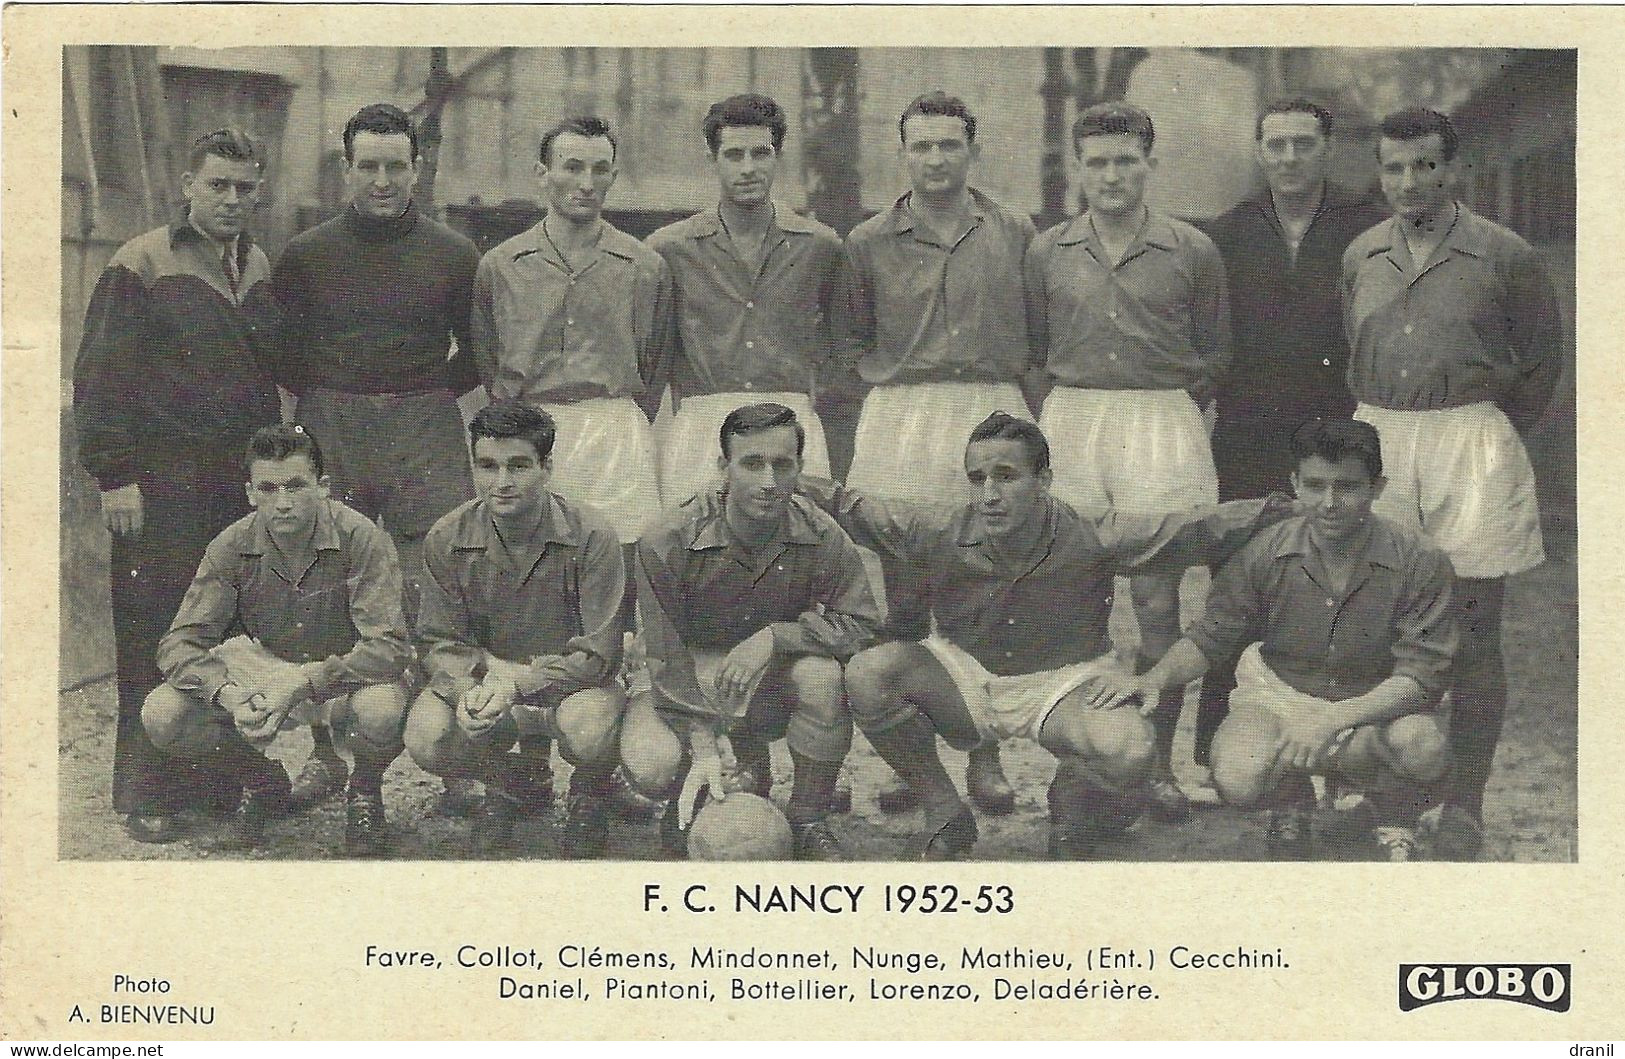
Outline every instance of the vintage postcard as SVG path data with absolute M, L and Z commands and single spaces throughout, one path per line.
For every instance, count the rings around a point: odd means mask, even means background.
M 1529 1039 L 1596 1048 L 1625 1032 L 1617 685 L 1616 337 L 1621 17 L 1602 8 L 548 7 L 16 4 L 4 24 L 4 710 L 0 714 L 0 1035 L 9 1041 L 628 1038 Z

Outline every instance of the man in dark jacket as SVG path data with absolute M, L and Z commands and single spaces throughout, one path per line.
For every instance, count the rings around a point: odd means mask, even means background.
M 162 678 L 154 662 L 156 650 L 210 541 L 246 510 L 238 456 L 255 430 L 279 419 L 275 386 L 259 355 L 259 341 L 275 320 L 267 258 L 244 230 L 262 185 L 263 155 L 243 132 L 223 128 L 196 141 L 180 185 L 188 206 L 184 218 L 133 239 L 116 252 L 92 294 L 74 373 L 74 409 L 81 462 L 100 488 L 103 516 L 111 535 L 111 596 L 117 659 L 119 709 L 112 800 L 133 839 L 164 843 L 180 836 L 176 816 L 189 800 L 183 774 L 154 749 L 141 726 L 141 703 Z M 235 806 L 236 791 L 220 791 L 222 804 Z
M 1256 156 L 1266 184 L 1263 190 L 1219 217 L 1207 229 L 1224 259 L 1232 311 L 1233 359 L 1219 382 L 1216 423 L 1211 441 L 1222 500 L 1240 499 L 1282 489 L 1295 469 L 1287 440 L 1298 426 L 1311 419 L 1343 419 L 1353 414 L 1354 402 L 1344 378 L 1349 354 L 1340 316 L 1339 287 L 1342 254 L 1353 239 L 1385 218 L 1381 207 L 1328 181 L 1333 116 L 1309 99 L 1290 99 L 1266 105 L 1255 126 Z M 1212 665 L 1205 677 L 1198 716 L 1195 755 L 1197 763 L 1206 767 L 1213 738 L 1235 685 L 1233 664 Z

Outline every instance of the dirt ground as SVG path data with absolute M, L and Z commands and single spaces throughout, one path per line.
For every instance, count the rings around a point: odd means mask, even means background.
M 1548 539 L 1549 563 L 1510 582 L 1507 601 L 1506 650 L 1511 689 L 1508 718 L 1486 801 L 1486 860 L 1527 862 L 1570 861 L 1577 859 L 1577 590 L 1573 540 Z M 327 859 L 339 856 L 344 814 L 337 799 L 273 826 L 265 846 L 248 854 L 230 848 L 226 823 L 194 817 L 192 837 L 170 846 L 145 846 L 127 838 L 108 803 L 115 709 L 113 681 L 106 677 L 60 695 L 60 855 L 66 859 Z M 1143 822 L 1096 854 L 1098 859 L 1133 861 L 1244 861 L 1264 858 L 1261 822 L 1255 814 L 1203 807 L 1181 826 Z M 385 794 L 398 859 L 443 860 L 465 857 L 467 823 L 436 812 L 439 782 L 402 756 L 386 775 Z M 1045 789 L 1053 772 L 1053 759 L 1034 743 L 1007 743 L 1003 756 L 1008 775 L 1018 790 L 1017 813 L 1004 818 L 982 818 L 977 860 L 1002 861 L 1042 860 L 1045 847 Z M 845 770 L 855 806 L 834 824 L 853 860 L 890 860 L 919 821 L 919 813 L 893 817 L 880 813 L 874 798 L 891 776 L 860 735 Z M 653 825 L 617 823 L 608 856 L 626 861 L 661 857 Z M 551 817 L 525 821 L 517 833 L 518 858 L 555 857 L 561 805 Z M 296 771 L 310 747 L 307 732 L 286 732 L 270 752 Z M 1176 770 L 1189 780 L 1193 695 L 1175 748 Z M 782 804 L 788 795 L 789 763 L 781 744 L 775 748 L 776 798 Z M 106 639 L 105 631 L 90 629 L 85 641 L 64 643 L 64 665 Z M 1205 590 L 1206 574 L 1194 571 L 1186 580 L 1187 621 Z M 1112 626 L 1119 644 L 1136 639 L 1131 615 L 1116 614 Z M 963 755 L 944 752 L 952 774 L 963 777 Z M 1346 849 L 1329 854 L 1351 859 L 1371 855 L 1363 849 Z M 554 762 L 561 793 L 569 766 Z

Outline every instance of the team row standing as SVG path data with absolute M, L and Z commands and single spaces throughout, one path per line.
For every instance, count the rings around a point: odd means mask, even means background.
M 318 417 L 339 496 L 391 529 L 409 571 L 427 525 L 470 491 L 452 397 L 477 374 L 494 397 L 516 397 L 555 415 L 569 450 L 551 454 L 558 488 L 605 511 L 624 545 L 636 539 L 659 494 L 650 414 L 668 378 L 677 410 L 663 448 L 667 499 L 681 500 L 730 407 L 767 396 L 796 408 L 806 426 L 810 470 L 821 470 L 822 432 L 807 396 L 868 388 L 849 482 L 881 495 L 947 498 L 964 493 L 963 443 L 973 426 L 998 407 L 1041 413 L 1057 443 L 1057 494 L 1084 507 L 1186 508 L 1217 493 L 1199 410 L 1219 387 L 1248 377 L 1223 371 L 1229 351 L 1224 265 L 1206 236 L 1143 205 L 1155 137 L 1147 115 L 1119 104 L 1089 111 L 1073 132 L 1091 210 L 1035 241 L 1032 225 L 967 186 L 977 126 L 962 102 L 936 95 L 912 103 L 898 124 L 913 190 L 840 243 L 829 229 L 774 208 L 769 193 L 786 126 L 781 111 L 762 97 L 737 97 L 714 107 L 704 129 L 723 192 L 718 206 L 638 244 L 598 216 L 615 175 L 617 145 L 601 121 L 568 121 L 544 136 L 538 164 L 549 212 L 542 224 L 490 252 L 467 283 L 473 248 L 411 206 L 416 133 L 393 107 L 366 108 L 344 133 L 353 209 L 293 243 L 264 299 L 265 262 L 240 229 L 259 177 L 253 147 L 231 133 L 204 139 L 186 177 L 189 222 L 130 244 L 99 287 L 75 384 L 85 462 L 103 485 L 109 524 L 126 551 L 154 543 L 150 575 L 168 558 L 181 579 L 133 575 L 120 628 L 172 613 L 193 556 L 221 522 L 195 528 L 189 542 L 150 542 L 139 526 L 142 501 L 200 491 L 232 510 L 231 490 L 196 486 L 236 481 L 235 468 L 200 466 L 236 449 L 266 392 L 264 364 Z M 1420 410 L 1509 397 L 1538 410 L 1555 369 L 1555 309 L 1520 241 L 1469 213 L 1462 237 L 1496 234 L 1499 258 L 1478 237 L 1448 248 L 1443 237 L 1396 299 L 1407 304 L 1428 273 L 1483 264 L 1484 306 L 1437 299 L 1436 312 L 1464 314 L 1494 385 L 1453 389 L 1460 336 L 1445 325 Z M 1351 216 L 1323 180 L 1328 118 L 1305 103 L 1266 111 L 1257 135 L 1271 194 L 1221 220 L 1237 231 L 1235 263 L 1281 243 L 1291 269 L 1331 259 Z M 178 394 L 229 395 L 228 380 L 253 400 L 220 400 L 217 417 L 147 416 L 130 372 L 154 358 L 124 356 L 118 309 L 140 296 L 182 329 L 226 317 L 220 359 L 196 379 L 195 337 L 169 343 Z M 1298 328 L 1307 347 L 1253 392 L 1226 392 L 1219 403 L 1221 425 L 1269 420 L 1259 396 L 1342 362 L 1343 340 L 1323 327 L 1336 292 L 1306 293 L 1306 313 L 1286 317 L 1275 301 L 1246 316 L 1264 350 L 1290 356 Z M 1436 201 L 1418 232 L 1454 234 L 1462 218 L 1444 177 L 1455 143 L 1446 126 L 1384 135 L 1383 151 L 1420 149 L 1452 219 L 1443 225 Z M 1174 585 L 1165 574 L 1135 587 L 1150 662 L 1178 635 Z M 893 632 L 914 639 L 925 619 L 908 590 L 920 571 L 899 560 L 886 568 Z M 973 755 L 968 784 L 974 801 L 999 810 L 1011 799 L 992 748 Z M 154 678 L 136 631 L 121 637 L 121 734 L 130 726 L 126 691 Z M 204 455 L 190 464 L 152 458 L 132 505 L 126 464 L 144 459 L 143 435 L 173 448 L 177 436 Z M 1473 313 L 1492 323 L 1505 273 L 1515 273 L 1518 334 L 1485 337 Z M 1179 792 L 1165 777 L 1178 699 L 1157 713 L 1164 812 L 1179 812 Z M 162 798 L 120 797 L 135 831 L 165 832 Z M 1271 408 L 1280 420 L 1321 411 L 1312 385 L 1305 400 L 1279 396 Z M 1279 455 L 1281 430 L 1257 429 Z M 1325 273 L 1305 269 L 1303 287 L 1318 288 Z M 1290 467 L 1278 454 L 1274 482 Z

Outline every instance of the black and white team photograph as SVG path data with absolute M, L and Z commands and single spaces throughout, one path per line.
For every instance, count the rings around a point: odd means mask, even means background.
M 1578 856 L 1578 620 L 1575 426 L 1576 52 L 1511 48 L 191 47 L 72 44 L 63 50 L 58 858 L 65 860 L 1328 861 L 1574 862 Z

